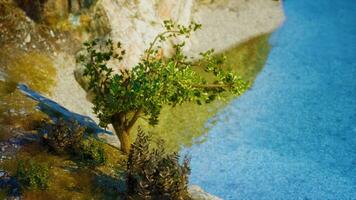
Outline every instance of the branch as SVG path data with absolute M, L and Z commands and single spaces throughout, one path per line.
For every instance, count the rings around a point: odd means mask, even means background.
M 148 49 L 147 48 L 147 53 L 146 60 L 149 60 L 150 53 L 152 50 L 154 46 L 158 39 L 165 35 L 165 34 L 172 33 L 181 33 L 178 31 L 171 30 L 169 31 L 165 31 L 157 35 L 154 39 L 152 43 L 150 43 L 150 45 Z
M 128 129 L 132 128 L 132 127 L 138 119 L 139 118 L 141 113 L 142 113 L 143 109 L 141 108 L 137 110 L 134 114 L 134 115 L 128 123 L 127 122 L 126 128 Z

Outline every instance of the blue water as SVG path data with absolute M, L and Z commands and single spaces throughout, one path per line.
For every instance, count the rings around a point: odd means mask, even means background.
M 224 199 L 282 199 L 302 199 L 323 200 L 330 199 L 341 200 L 356 199 L 356 0 L 287 0 L 284 4 L 287 19 L 284 25 L 270 39 L 273 48 L 265 67 L 257 79 L 253 88 L 222 111 L 218 116 L 220 120 L 208 133 L 206 142 L 184 150 L 192 156 L 191 164 L 192 170 L 190 182 L 201 186 L 207 191 Z

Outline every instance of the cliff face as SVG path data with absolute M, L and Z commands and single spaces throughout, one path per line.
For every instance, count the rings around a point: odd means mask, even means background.
M 193 2 L 193 0 L 184 0 L 180 1 L 172 0 L 164 0 L 126 1 L 122 0 L 117 1 L 107 0 L 98 1 L 98 6 L 102 6 L 107 15 L 110 26 L 112 30 L 110 34 L 114 41 L 122 41 L 128 55 L 121 64 L 122 67 L 129 68 L 133 67 L 138 61 L 143 52 L 149 45 L 149 44 L 153 39 L 162 29 L 162 22 L 166 19 L 171 19 L 180 23 L 185 24 L 189 23 L 191 18 L 191 13 Z
M 195 21 L 203 25 L 203 29 L 197 32 L 187 43 L 186 52 L 191 55 L 196 55 L 200 52 L 213 48 L 219 52 L 224 50 L 258 35 L 271 32 L 283 22 L 284 18 L 281 2 L 269 0 L 253 0 L 249 1 L 241 0 L 224 0 L 214 1 L 192 0 L 146 0 L 128 1 L 120 0 L 116 1 L 108 0 L 103 0 L 97 2 L 105 11 L 112 31 L 110 34 L 113 39 L 117 41 L 122 41 L 128 52 L 128 55 L 122 63 L 123 67 L 130 68 L 137 63 L 141 54 L 153 39 L 156 34 L 162 30 L 162 21 L 166 19 L 171 19 L 182 24 L 187 24 L 191 21 Z M 169 53 L 169 46 L 164 46 L 165 53 Z

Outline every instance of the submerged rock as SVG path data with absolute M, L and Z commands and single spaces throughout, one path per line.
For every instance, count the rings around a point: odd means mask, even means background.
M 206 192 L 200 187 L 196 185 L 191 185 L 188 189 L 189 192 L 193 200 L 222 200 L 221 198 L 214 196 Z

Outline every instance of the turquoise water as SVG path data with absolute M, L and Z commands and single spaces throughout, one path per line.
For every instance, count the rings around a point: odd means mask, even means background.
M 287 0 L 284 4 L 287 19 L 284 25 L 272 35 L 270 42 L 273 48 L 265 67 L 257 79 L 253 88 L 240 98 L 234 101 L 218 115 L 219 121 L 206 136 L 207 142 L 183 150 L 192 156 L 191 165 L 192 169 L 191 184 L 197 184 L 209 192 L 224 199 L 284 199 L 328 199 L 343 200 L 356 199 L 356 0 Z

